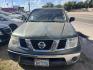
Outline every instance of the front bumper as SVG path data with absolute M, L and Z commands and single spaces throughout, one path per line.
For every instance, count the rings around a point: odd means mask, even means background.
M 59 54 L 57 53 L 57 54 L 49 54 L 49 55 L 48 54 L 46 55 L 46 54 L 34 54 L 34 55 L 31 55 L 32 54 L 20 53 L 20 52 L 15 52 L 16 51 L 8 50 L 8 53 L 10 57 L 12 60 L 19 62 L 20 64 L 24 64 L 24 65 L 35 65 L 34 62 L 35 59 L 49 59 L 49 66 L 57 66 L 58 65 L 59 66 L 59 65 L 69 65 L 70 64 L 76 63 L 79 60 L 79 57 L 80 57 L 80 48 L 77 49 L 77 51 L 75 49 L 72 52 L 71 51 L 68 51 L 66 50 L 64 52 L 70 52 L 66 54 L 66 53 L 65 54 L 60 54 L 60 53 Z M 70 49 L 70 50 L 72 50 Z M 56 52 L 55 53 L 56 53 Z

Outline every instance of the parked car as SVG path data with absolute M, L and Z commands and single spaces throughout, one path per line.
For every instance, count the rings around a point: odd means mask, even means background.
M 13 14 L 9 15 L 9 16 L 16 19 L 20 19 L 21 20 L 22 19 L 22 15 L 20 14 Z
M 9 42 L 10 38 L 10 36 L 12 32 L 9 26 L 4 24 L 0 24 L 0 45 L 2 45 Z
M 61 65 L 68 65 L 76 63 L 79 60 L 80 56 L 80 52 L 81 48 L 80 46 L 79 37 L 77 33 L 73 27 L 72 28 L 71 22 L 75 20 L 75 18 L 74 17 L 68 18 L 67 14 L 66 14 L 64 9 L 48 8 L 50 9 L 37 9 L 33 10 L 29 16 L 28 21 L 29 22 L 25 23 L 13 32 L 9 43 L 8 49 L 8 53 L 11 59 L 18 62 L 22 67 L 30 65 L 33 66 L 45 66 L 45 67 Z
M 7 16 L 11 15 L 13 13 L 6 12 L 0 9 L 0 14 L 3 14 Z
M 23 23 L 23 21 L 19 19 L 12 18 L 3 14 L 0 14 L 0 24 L 5 24 L 9 26 L 12 30 L 13 31 L 19 26 Z
M 2 10 L 0 10 L 0 14 L 2 14 L 9 17 L 17 19 L 21 19 L 22 15 L 21 13 L 12 13 L 6 12 Z

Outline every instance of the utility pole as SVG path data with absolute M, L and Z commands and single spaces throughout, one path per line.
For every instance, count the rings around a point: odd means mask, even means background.
M 13 8 L 14 4 L 13 6 L 13 0 L 11 0 L 12 6 Z
M 6 0 L 5 1 L 5 8 L 6 6 Z
M 28 1 L 28 5 L 29 11 L 30 13 L 30 0 Z

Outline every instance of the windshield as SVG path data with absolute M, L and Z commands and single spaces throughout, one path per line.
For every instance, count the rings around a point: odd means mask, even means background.
M 36 9 L 34 10 L 33 10 L 29 18 L 29 21 L 32 22 L 65 22 L 66 21 L 66 17 L 62 9 Z

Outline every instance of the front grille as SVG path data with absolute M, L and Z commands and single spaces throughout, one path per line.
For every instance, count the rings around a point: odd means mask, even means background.
M 58 45 L 57 49 L 64 49 L 66 45 L 66 39 L 62 40 L 61 39 Z
M 50 50 L 53 42 L 53 40 L 31 40 L 32 45 L 35 50 Z M 45 43 L 46 46 L 42 48 L 40 48 L 38 44 L 40 43 L 41 42 Z
M 56 46 L 56 43 L 55 46 L 53 46 L 54 40 L 30 40 L 29 38 L 29 43 L 30 47 L 34 50 L 46 50 L 44 51 L 51 50 L 53 47 L 58 47 L 56 48 L 57 50 L 64 49 L 65 49 L 67 39 L 61 40 L 59 41 L 58 46 Z M 20 46 L 24 48 L 28 48 L 28 45 L 25 39 L 19 39 L 20 43 Z M 43 47 L 38 44 L 40 43 L 42 42 L 46 45 Z M 41 45 L 42 45 L 43 44 L 41 44 Z

